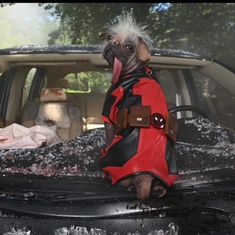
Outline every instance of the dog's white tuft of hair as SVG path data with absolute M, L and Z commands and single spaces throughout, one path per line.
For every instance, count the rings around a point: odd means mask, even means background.
M 112 24 L 108 25 L 108 33 L 112 35 L 113 36 L 117 36 L 123 39 L 127 39 L 128 38 L 132 40 L 138 45 L 139 38 L 141 38 L 146 45 L 151 49 L 152 47 L 152 40 L 147 29 L 146 30 L 147 26 L 145 25 L 137 24 L 135 18 L 128 13 L 121 15 L 116 18 L 117 22 Z

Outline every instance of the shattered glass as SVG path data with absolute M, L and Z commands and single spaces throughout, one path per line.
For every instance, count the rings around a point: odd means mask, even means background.
M 105 230 L 100 229 L 96 228 L 93 228 L 89 229 L 85 227 L 81 227 L 72 225 L 72 226 L 68 227 L 70 228 L 66 227 L 59 228 L 55 230 L 54 231 L 54 235 L 105 235 L 107 234 Z
M 0 172 L 5 173 L 15 173 L 30 174 L 48 176 L 85 176 L 89 173 L 89 177 L 99 178 L 103 178 L 104 174 L 100 170 L 98 164 L 98 160 L 101 156 L 100 149 L 105 143 L 105 132 L 103 128 L 97 128 L 84 133 L 72 140 L 59 143 L 49 147 L 44 147 L 33 149 L 22 149 L 0 150 Z M 227 168 L 234 168 L 235 150 L 235 139 L 234 134 L 221 126 L 203 118 L 196 118 L 188 120 L 184 120 L 184 124 L 188 131 L 188 135 L 181 134 L 177 140 L 176 146 L 176 157 L 180 175 L 181 174 L 196 172 L 210 169 L 223 165 Z
M 100 156 L 100 147 L 104 145 L 104 131 L 101 127 L 101 129 L 95 129 L 87 132 L 72 140 L 53 145 L 54 146 L 32 149 L 20 149 L 0 150 L 0 171 L 5 172 L 40 175 L 47 176 L 53 176 L 72 175 L 83 176 L 87 172 L 97 172 L 92 176 L 97 177 L 101 177 L 104 175 L 99 170 L 97 161 Z M 89 175 L 90 177 L 93 175 Z
M 103 45 L 82 45 L 84 46 L 76 45 L 68 45 L 64 46 L 58 45 L 52 45 L 49 47 L 45 45 L 46 46 L 42 46 L 26 45 L 28 46 L 23 46 L 12 48 L 1 49 L 0 51 L 0 55 L 11 54 L 27 54 L 54 53 L 58 54 L 71 53 L 101 53 L 102 49 L 103 49 Z M 199 59 L 203 59 L 203 57 L 198 54 L 182 50 L 168 49 L 159 49 L 157 48 L 152 50 L 151 54 L 154 55 L 158 55 L 174 57 L 194 58 Z M 204 59 L 208 59 L 210 58 L 206 58 Z

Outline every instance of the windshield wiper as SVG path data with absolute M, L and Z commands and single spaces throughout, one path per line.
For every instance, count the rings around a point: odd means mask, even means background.
M 225 185 L 222 181 L 221 183 L 216 183 L 204 184 L 182 188 L 178 186 L 173 187 L 164 198 L 158 199 L 156 194 L 152 195 L 151 199 L 144 202 L 137 200 L 135 192 L 129 192 L 117 187 L 106 188 L 106 190 L 96 192 L 92 191 L 76 192 L 32 192 L 28 193 L 24 192 L 19 193 L 11 192 L 4 194 L 0 197 L 0 211 L 10 214 L 21 216 L 46 217 L 55 217 L 78 218 L 84 219 L 89 218 L 112 218 L 130 216 L 138 217 L 156 215 L 163 212 L 169 215 L 184 214 L 196 211 L 199 213 L 211 213 L 228 214 L 235 213 L 235 185 L 233 181 Z
M 123 202 L 119 201 L 113 202 L 109 202 L 101 200 L 100 202 L 92 203 L 66 203 L 66 205 L 63 203 L 51 204 L 29 203 L 22 201 L 17 201 L 5 200 L 0 202 L 0 211 L 6 214 L 18 216 L 45 218 L 49 217 L 53 218 L 68 218 L 91 219 L 125 218 L 136 218 L 151 217 L 155 215 L 157 216 L 163 213 L 167 216 L 183 215 L 187 215 L 187 213 L 197 213 L 220 214 L 227 215 L 234 214 L 234 210 L 229 210 L 229 208 L 206 204 L 204 202 L 198 203 L 199 202 L 184 203 L 180 204 L 179 201 L 174 203 L 179 205 L 173 205 L 166 201 L 165 203 L 161 202 L 154 204 L 141 202 L 137 201 L 131 202 Z M 231 207 L 228 204 L 227 207 Z

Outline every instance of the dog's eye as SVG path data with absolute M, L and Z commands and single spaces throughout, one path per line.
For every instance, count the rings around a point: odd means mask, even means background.
M 129 50 L 133 50 L 133 46 L 131 45 L 126 45 L 125 47 Z
M 112 35 L 108 34 L 110 35 L 107 35 L 107 40 L 112 40 Z

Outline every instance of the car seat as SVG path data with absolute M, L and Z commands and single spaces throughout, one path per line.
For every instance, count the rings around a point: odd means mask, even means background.
M 44 125 L 51 126 L 55 125 L 57 130 L 57 134 L 64 140 L 72 139 L 79 135 L 82 131 L 82 120 L 79 107 L 77 105 L 67 102 L 67 98 L 66 94 L 62 88 L 58 87 L 54 88 L 46 88 L 42 93 L 39 101 L 26 103 L 23 109 L 23 113 L 21 119 L 21 123 L 23 126 L 30 127 L 36 125 Z

